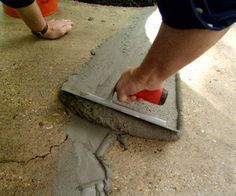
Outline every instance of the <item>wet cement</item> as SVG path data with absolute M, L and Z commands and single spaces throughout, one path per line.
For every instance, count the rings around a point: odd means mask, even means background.
M 54 195 L 65 195 L 88 196 L 107 195 L 111 195 L 112 190 L 111 183 L 111 171 L 110 164 L 103 157 L 110 144 L 115 140 L 115 136 L 113 132 L 106 128 L 91 123 L 78 117 L 74 117 L 71 122 L 65 130 L 69 137 L 70 143 L 64 150 L 64 151 L 60 157 L 57 168 L 57 173 L 54 179 Z
M 81 91 L 88 92 L 103 98 L 107 99 L 123 71 L 130 66 L 139 65 L 142 61 L 151 45 L 145 31 L 145 25 L 147 20 L 154 10 L 154 8 L 150 8 L 148 9 L 140 10 L 140 13 L 132 19 L 132 24 L 127 28 L 108 39 L 101 45 L 93 51 L 94 56 L 89 62 L 83 65 L 63 84 L 60 97 L 65 106 L 75 113 L 91 121 L 103 125 L 112 129 L 112 130 L 125 132 L 138 137 L 165 140 L 175 140 L 179 138 L 181 134 L 181 131 L 174 132 L 169 130 L 178 130 L 178 116 L 176 96 L 176 80 L 175 75 L 166 81 L 165 87 L 169 92 L 168 98 L 164 106 L 158 106 L 153 104 L 143 103 L 136 103 L 128 105 L 128 107 L 139 112 L 159 118 L 167 121 L 167 128 L 163 128 L 122 113 L 116 111 L 83 99 L 79 97 Z

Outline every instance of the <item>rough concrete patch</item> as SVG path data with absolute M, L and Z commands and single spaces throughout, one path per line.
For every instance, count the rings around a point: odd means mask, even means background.
M 91 93 L 103 98 L 108 98 L 112 90 L 124 69 L 125 69 L 129 66 L 138 65 L 141 63 L 151 44 L 145 34 L 145 24 L 149 16 L 153 13 L 154 9 L 148 8 L 140 11 L 140 14 L 133 18 L 132 23 L 128 28 L 112 37 L 107 40 L 96 50 L 96 55 L 87 63 L 81 66 L 79 70 L 69 78 L 67 82 L 63 84 L 61 95 L 60 97 L 62 102 L 75 113 L 90 120 L 111 128 L 113 130 L 126 132 L 132 135 L 146 138 L 166 140 L 174 140 L 178 139 L 182 132 L 173 132 L 167 129 L 156 126 L 136 119 L 132 117 L 82 99 L 78 97 L 82 91 Z M 127 107 L 132 109 L 167 121 L 167 127 L 173 130 L 177 130 L 178 113 L 176 103 L 176 94 L 175 77 L 171 77 L 166 83 L 166 87 L 169 92 L 169 96 L 164 106 L 158 106 L 151 104 L 132 104 Z

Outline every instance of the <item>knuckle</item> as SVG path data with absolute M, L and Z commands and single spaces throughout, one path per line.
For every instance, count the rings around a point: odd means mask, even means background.
M 59 29 L 58 33 L 59 31 L 59 34 L 63 35 L 65 33 L 64 29 L 60 28 L 62 29 Z

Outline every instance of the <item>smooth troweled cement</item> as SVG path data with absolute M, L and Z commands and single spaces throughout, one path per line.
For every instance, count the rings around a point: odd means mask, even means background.
M 154 9 L 148 9 L 140 10 L 140 13 L 132 19 L 132 24 L 121 32 L 116 34 L 107 40 L 95 50 L 92 51 L 94 56 L 89 62 L 81 66 L 76 73 L 69 77 L 68 81 L 63 84 L 60 98 L 64 104 L 74 112 L 85 118 L 110 128 L 117 131 L 122 131 L 138 137 L 165 140 L 174 140 L 178 139 L 180 135 L 180 131 L 174 132 L 169 130 L 147 122 L 119 112 L 92 102 L 83 99 L 79 97 L 81 91 L 88 92 L 103 98 L 108 98 L 111 92 L 123 71 L 130 66 L 136 66 L 140 64 L 145 56 L 151 44 L 147 35 L 149 29 L 147 29 L 147 24 Z M 153 116 L 167 121 L 167 127 L 174 129 L 178 129 L 178 116 L 176 98 L 176 80 L 174 76 L 167 80 L 165 87 L 170 93 L 164 106 L 159 106 L 145 102 L 126 105 L 130 108 L 141 113 Z

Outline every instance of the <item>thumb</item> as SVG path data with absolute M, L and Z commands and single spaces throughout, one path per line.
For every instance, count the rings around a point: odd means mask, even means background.
M 119 102 L 122 102 L 129 103 L 129 97 L 125 94 L 119 91 L 117 91 L 117 98 Z

